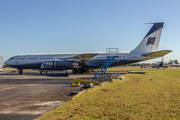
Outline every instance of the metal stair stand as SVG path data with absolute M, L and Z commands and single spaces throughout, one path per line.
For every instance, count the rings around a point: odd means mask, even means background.
M 106 81 L 108 81 L 108 78 L 106 76 L 106 71 L 110 66 L 114 60 L 116 58 L 114 57 L 118 57 L 116 56 L 107 56 L 107 58 L 102 65 L 95 75 L 93 79 L 93 80 L 101 82 Z

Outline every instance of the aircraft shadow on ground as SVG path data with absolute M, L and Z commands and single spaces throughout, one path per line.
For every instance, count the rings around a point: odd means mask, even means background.
M 47 74 L 44 76 L 53 77 L 69 77 L 69 75 L 67 74 L 58 74 L 60 75 L 56 74 Z
M 147 72 L 130 72 L 127 74 L 145 74 Z
M 54 77 L 69 77 L 69 74 L 44 74 L 46 75 L 42 74 L 21 74 L 23 75 L 32 76 L 30 75 L 37 76 L 41 76 Z M 10 76 L 11 75 L 15 76 L 14 75 L 18 76 L 22 76 L 20 74 L 12 73 L 8 73 L 6 74 L 5 72 L 4 74 L 0 74 L 0 76 L 9 75 Z
M 8 85 L 23 84 L 58 84 L 56 85 L 61 84 L 69 84 L 69 86 L 72 82 L 72 79 L 64 79 L 66 80 L 62 79 L 56 79 L 52 80 L 48 79 L 26 79 L 20 80 L 12 79 L 14 80 L 1 79 L 0 82 L 1 85 L 5 84 Z

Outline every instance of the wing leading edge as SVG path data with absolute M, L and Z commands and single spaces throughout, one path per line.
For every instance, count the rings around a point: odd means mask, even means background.
M 73 59 L 86 61 L 92 58 L 97 55 L 99 54 L 94 54 L 88 53 L 90 54 L 82 54 L 71 58 Z

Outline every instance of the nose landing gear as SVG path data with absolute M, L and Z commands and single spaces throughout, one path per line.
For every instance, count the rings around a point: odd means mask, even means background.
M 23 74 L 23 71 L 21 70 L 20 69 L 18 73 L 20 74 Z

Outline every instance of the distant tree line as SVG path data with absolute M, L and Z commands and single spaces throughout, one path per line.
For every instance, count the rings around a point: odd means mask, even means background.
M 169 60 L 168 64 L 174 64 L 172 63 L 178 64 L 179 64 L 179 63 L 177 59 L 175 60 Z

